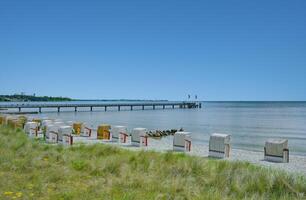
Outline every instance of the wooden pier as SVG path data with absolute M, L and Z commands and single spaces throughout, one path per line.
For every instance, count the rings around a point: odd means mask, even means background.
M 89 104 L 83 103 L 18 103 L 6 104 L 0 105 L 0 109 L 18 109 L 18 113 L 22 113 L 22 109 L 38 109 L 38 112 L 41 113 L 43 108 L 55 108 L 59 113 L 61 110 L 61 108 L 74 108 L 74 111 L 77 112 L 79 107 L 80 108 L 84 108 L 85 107 L 89 109 L 89 111 L 93 111 L 95 107 L 96 108 L 102 108 L 106 111 L 110 108 L 115 108 L 119 111 L 121 111 L 121 108 L 126 107 L 130 109 L 128 110 L 133 110 L 136 108 L 140 109 L 145 110 L 146 107 L 152 108 L 154 110 L 157 108 L 165 109 L 168 108 L 173 108 L 171 109 L 179 108 L 183 109 L 184 108 L 192 109 L 193 108 L 201 108 L 201 103 L 199 102 L 170 102 L 166 101 L 164 102 L 157 102 L 125 103 L 87 103 Z

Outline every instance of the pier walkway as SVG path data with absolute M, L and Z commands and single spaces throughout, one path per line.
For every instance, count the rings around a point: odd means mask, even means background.
M 119 103 L 121 102 L 115 103 L 109 103 L 105 102 L 101 103 L 75 103 L 71 102 L 67 103 L 32 103 L 34 102 L 29 103 L 25 102 L 19 103 L 14 103 L 0 104 L 0 108 L 1 110 L 10 109 L 17 109 L 21 113 L 23 108 L 29 108 L 33 109 L 37 108 L 39 113 L 41 113 L 43 108 L 56 108 L 57 112 L 61 112 L 61 108 L 73 108 L 76 113 L 80 107 L 85 108 L 83 107 L 88 107 L 91 112 L 95 108 L 104 108 L 106 112 L 108 108 L 117 108 L 119 112 L 120 111 L 122 107 L 127 107 L 131 110 L 132 110 L 136 107 L 140 108 L 145 111 L 145 107 L 150 107 L 154 110 L 158 107 L 163 109 L 170 108 L 174 109 L 175 108 L 201 108 L 201 105 L 202 106 L 200 102 L 193 102 L 177 101 L 173 102 L 169 101 L 164 101 L 166 102 L 143 102 Z

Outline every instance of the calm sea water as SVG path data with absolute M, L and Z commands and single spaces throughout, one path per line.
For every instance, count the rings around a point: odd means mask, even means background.
M 99 109 L 95 108 L 93 112 L 89 112 L 87 108 L 81 108 L 75 113 L 72 108 L 62 109 L 63 112 L 58 113 L 53 109 L 47 109 L 51 112 L 46 112 L 35 116 L 55 118 L 59 118 L 65 120 L 75 120 L 87 122 L 87 124 L 93 127 L 97 127 L 101 123 L 108 123 L 112 125 L 124 125 L 131 129 L 135 127 L 144 127 L 150 129 L 162 129 L 183 128 L 187 131 L 192 132 L 193 141 L 197 143 L 208 143 L 209 135 L 216 132 L 231 134 L 232 138 L 233 148 L 247 149 L 252 150 L 263 150 L 265 140 L 269 138 L 285 138 L 289 139 L 290 149 L 292 153 L 306 156 L 306 102 L 203 102 L 203 109 L 171 109 L 143 110 L 128 111 L 129 108 L 124 109 L 120 112 L 110 109 L 105 113 L 103 108 Z

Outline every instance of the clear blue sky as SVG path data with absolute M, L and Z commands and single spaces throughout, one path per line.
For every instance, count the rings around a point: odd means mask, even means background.
M 180 100 L 185 99 L 187 94 L 197 94 L 202 100 L 306 100 L 306 0 L 285 1 L 275 0 L 250 1 L 246 0 L 219 0 L 213 1 L 195 0 L 191 1 L 173 0 L 111 0 L 107 1 L 99 0 L 26 0 L 0 0 L 0 94 L 11 94 L 17 92 L 35 93 L 39 95 L 67 96 L 75 98 L 102 98 L 159 99 Z

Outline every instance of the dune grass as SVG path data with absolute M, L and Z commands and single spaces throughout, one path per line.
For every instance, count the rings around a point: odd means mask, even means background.
M 241 199 L 303 199 L 306 192 L 306 182 L 304 177 L 289 175 L 285 173 L 256 166 L 242 162 L 235 162 L 219 161 L 203 158 L 194 157 L 176 153 L 138 152 L 130 151 L 107 145 L 100 144 L 87 146 L 83 145 L 66 148 L 58 145 L 47 145 L 41 142 L 28 139 L 21 130 L 17 131 L 6 127 L 0 127 L 0 199 L 131 199 Z

